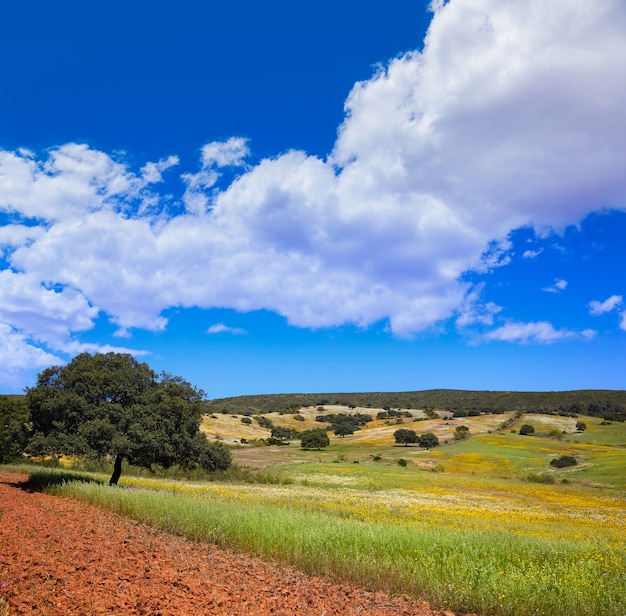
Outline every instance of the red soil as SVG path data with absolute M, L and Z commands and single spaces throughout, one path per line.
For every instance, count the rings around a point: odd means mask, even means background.
M 209 544 L 197 543 L 170 535 L 70 499 L 25 491 L 18 485 L 28 477 L 0 472 L 0 615 L 8 602 L 9 614 L 87 616 L 104 614 L 165 616 L 210 615 L 292 616 L 296 615 L 339 616 L 367 615 L 372 616 L 453 616 L 452 612 L 432 609 L 427 603 L 413 601 L 406 597 L 392 598 L 381 593 L 371 593 L 349 585 L 339 585 L 325 578 L 314 577 L 256 558 L 229 552 Z

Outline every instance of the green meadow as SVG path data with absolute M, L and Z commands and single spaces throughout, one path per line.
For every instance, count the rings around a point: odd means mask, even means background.
M 204 431 L 232 445 L 237 468 L 228 476 L 206 481 L 177 481 L 162 475 L 142 476 L 127 469 L 116 490 L 105 485 L 108 475 L 77 470 L 29 468 L 33 482 L 52 492 L 78 498 L 178 534 L 290 564 L 309 572 L 430 601 L 435 605 L 487 616 L 576 615 L 626 615 L 626 424 L 585 417 L 586 431 L 576 432 L 576 419 L 546 415 L 517 416 L 512 413 L 460 418 L 444 416 L 429 420 L 416 412 L 401 422 L 373 421 L 352 436 L 332 437 L 329 448 L 304 452 L 296 441 L 287 446 L 261 446 L 258 440 L 270 430 L 241 422 L 241 416 L 221 415 L 205 419 Z M 438 434 L 442 446 L 430 450 L 396 445 L 392 434 L 400 427 Z M 574 455 L 577 465 L 555 470 L 549 462 L 562 455 Z M 274 425 L 290 425 L 293 415 L 266 414 Z M 454 429 L 461 424 L 469 428 L 469 439 L 454 441 Z M 312 427 L 314 410 L 302 409 L 299 424 Z M 525 437 L 518 433 L 521 425 L 532 424 L 536 433 Z

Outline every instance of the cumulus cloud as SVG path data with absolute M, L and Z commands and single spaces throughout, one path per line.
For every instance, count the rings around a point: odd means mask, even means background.
M 590 314 L 594 316 L 598 316 L 612 311 L 616 308 L 622 304 L 622 295 L 613 295 L 602 302 L 594 300 L 589 303 L 589 310 Z
M 13 389 L 20 389 L 29 383 L 33 369 L 42 369 L 51 365 L 63 363 L 60 358 L 32 344 L 23 333 L 18 332 L 10 325 L 6 323 L 0 323 L 0 383 Z
M 331 326 L 349 322 L 364 327 L 386 318 L 395 334 L 408 336 L 454 316 L 464 323 L 490 324 L 499 307 L 480 304 L 479 295 L 464 274 L 507 266 L 511 231 L 526 225 L 541 233 L 579 222 L 592 211 L 626 206 L 626 114 L 626 93 L 621 76 L 626 73 L 626 6 L 619 0 L 551 0 L 452 0 L 433 3 L 434 16 L 421 52 L 409 52 L 380 68 L 370 80 L 355 84 L 345 103 L 345 118 L 332 151 L 325 160 L 294 151 L 247 166 L 247 140 L 237 137 L 203 146 L 198 170 L 180 173 L 186 189 L 180 199 L 185 211 L 176 215 L 166 212 L 170 197 L 156 190 L 179 160 L 174 155 L 134 172 L 124 161 L 80 144 L 66 144 L 39 156 L 27 150 L 0 151 L 0 210 L 12 217 L 13 228 L 0 234 L 9 287 L 0 298 L 0 315 L 29 338 L 61 346 L 93 323 L 97 312 L 106 314 L 125 336 L 135 327 L 162 331 L 168 324 L 162 313 L 167 307 L 228 307 L 240 310 L 268 309 L 284 315 L 290 323 L 305 327 Z M 578 335 L 542 323 L 511 323 L 490 333 L 491 339 L 548 342 Z M 226 167 L 240 175 L 222 187 Z M 20 301 L 37 309 L 17 310 Z

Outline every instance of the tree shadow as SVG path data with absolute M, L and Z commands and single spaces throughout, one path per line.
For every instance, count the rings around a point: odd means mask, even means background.
M 105 484 L 104 480 L 94 478 L 78 472 L 70 470 L 56 470 L 52 472 L 46 469 L 35 469 L 29 472 L 29 478 L 25 481 L 17 483 L 16 487 L 28 492 L 41 492 L 48 488 L 76 481 L 88 483 L 92 483 Z

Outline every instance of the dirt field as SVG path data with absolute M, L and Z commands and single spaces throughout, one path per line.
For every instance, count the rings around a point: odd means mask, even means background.
M 25 491 L 20 485 L 27 477 L 0 472 L 0 615 L 4 615 L 8 603 L 10 614 L 81 616 L 93 616 L 102 614 L 172 616 L 220 615 L 283 616 L 357 616 L 452 616 L 452 612 L 432 609 L 428 604 L 336 584 L 326 579 L 313 577 L 255 558 L 230 553 L 211 545 L 192 542 L 154 530 L 131 521 L 69 499 Z

